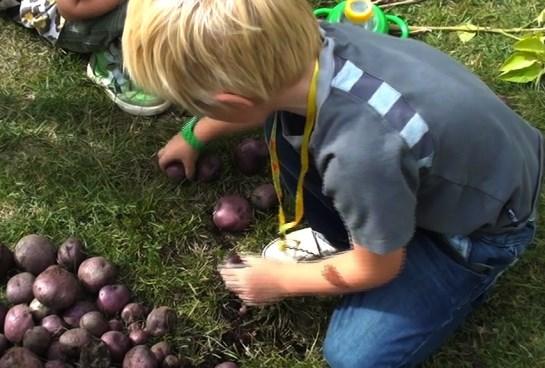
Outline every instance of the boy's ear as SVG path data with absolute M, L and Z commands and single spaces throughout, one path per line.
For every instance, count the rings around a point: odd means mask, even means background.
M 225 93 L 219 93 L 214 96 L 215 99 L 218 103 L 231 106 L 235 108 L 250 108 L 256 106 L 255 102 L 245 97 L 234 94 L 223 92 Z

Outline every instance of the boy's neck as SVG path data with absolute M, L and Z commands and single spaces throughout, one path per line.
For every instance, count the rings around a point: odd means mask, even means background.
M 276 111 L 285 111 L 297 114 L 302 116 L 306 116 L 307 110 L 308 96 L 313 77 L 315 65 L 314 60 L 306 70 L 304 76 L 294 85 L 283 92 L 275 101 L 274 106 Z

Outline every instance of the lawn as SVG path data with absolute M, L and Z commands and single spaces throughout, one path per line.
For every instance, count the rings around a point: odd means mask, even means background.
M 233 169 L 230 150 L 236 138 L 216 143 L 209 148 L 222 155 L 226 168 L 222 181 L 209 185 L 173 185 L 161 175 L 154 163 L 155 152 L 178 130 L 183 115 L 175 109 L 157 118 L 136 118 L 121 112 L 84 75 L 86 58 L 53 49 L 35 35 L 0 17 L 0 241 L 12 246 L 24 235 L 30 233 L 46 234 L 58 245 L 71 234 L 84 240 L 91 254 L 106 256 L 119 266 L 122 277 L 139 299 L 149 304 L 166 304 L 176 309 L 180 316 L 177 331 L 170 338 L 179 353 L 190 358 L 196 366 L 208 367 L 221 358 L 236 359 L 244 367 L 322 367 L 321 346 L 329 315 L 338 298 L 308 298 L 293 300 L 252 312 L 241 322 L 230 322 L 238 302 L 224 290 L 216 271 L 217 263 L 231 250 L 257 251 L 275 235 L 276 221 L 274 214 L 258 213 L 255 225 L 243 236 L 223 235 L 213 230 L 210 217 L 215 199 L 221 194 L 235 192 L 248 195 L 256 184 L 267 181 L 266 177 L 243 178 Z M 463 367 L 545 367 L 545 262 L 544 233 L 540 231 L 533 249 L 499 282 L 490 300 L 475 313 L 455 336 L 425 365 L 429 368 Z M 495 90 L 508 98 L 514 109 L 540 129 L 545 129 L 545 92 L 526 85 L 509 84 L 498 80 L 498 68 L 509 55 L 513 40 L 500 35 L 481 34 L 466 44 L 461 43 L 455 33 L 437 32 L 421 36 L 422 40 L 448 53 L 476 72 Z M 516 27 L 530 23 L 544 7 L 543 0 L 512 0 L 496 1 L 474 0 L 428 0 L 419 4 L 394 8 L 414 25 L 456 25 L 470 21 L 474 24 L 502 27 Z

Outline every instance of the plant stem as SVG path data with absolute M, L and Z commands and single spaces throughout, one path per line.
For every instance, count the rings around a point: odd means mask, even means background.
M 450 31 L 473 32 L 496 33 L 505 35 L 511 37 L 516 37 L 511 34 L 514 33 L 518 33 L 545 32 L 545 27 L 533 28 L 498 28 L 488 27 L 474 26 L 470 29 L 463 25 L 461 26 L 411 26 L 411 34 L 422 33 L 436 31 Z
M 381 0 L 377 0 L 376 2 L 375 0 L 375 4 L 380 6 L 381 8 L 386 9 L 392 8 L 397 6 L 414 4 L 419 3 L 424 1 L 426 0 L 404 0 L 396 2 L 391 3 L 381 4 L 382 2 Z

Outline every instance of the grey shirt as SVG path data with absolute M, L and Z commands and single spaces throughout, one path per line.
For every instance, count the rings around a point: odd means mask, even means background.
M 320 58 L 320 75 L 318 89 L 318 117 L 311 141 L 310 151 L 323 182 L 323 193 L 331 198 L 344 223 L 352 242 L 382 254 L 407 245 L 417 227 L 448 235 L 468 235 L 475 232 L 502 232 L 521 226 L 529 219 L 536 205 L 541 180 L 543 143 L 541 134 L 507 106 L 476 76 L 449 56 L 419 41 L 401 39 L 369 32 L 352 25 L 323 23 L 324 45 Z M 286 137 L 295 148 L 299 148 L 298 137 Z

